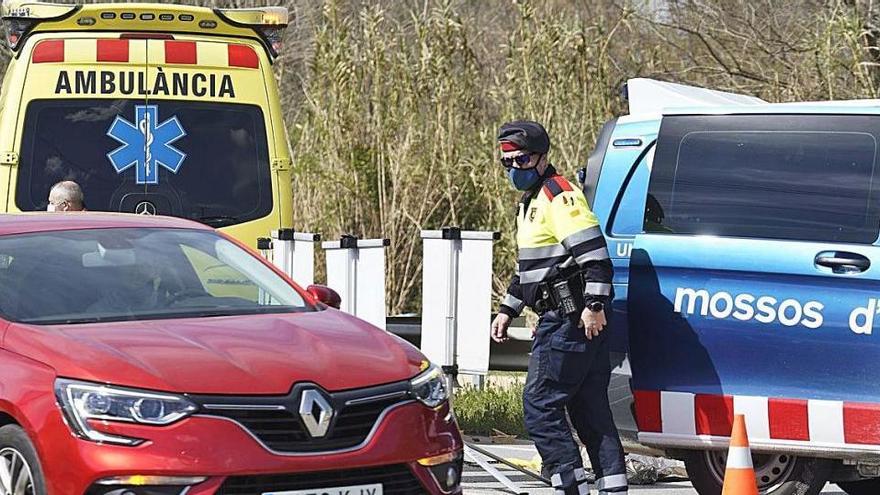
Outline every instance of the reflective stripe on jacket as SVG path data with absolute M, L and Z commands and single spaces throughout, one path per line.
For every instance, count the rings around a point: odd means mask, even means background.
M 517 221 L 518 269 L 511 283 L 499 311 L 514 317 L 518 315 L 526 305 L 533 307 L 537 299 L 538 285 L 554 273 L 553 267 L 568 268 L 577 263 L 585 277 L 585 298 L 588 303 L 594 300 L 606 301 L 612 293 L 612 281 L 613 271 L 605 240 L 596 217 L 590 209 L 582 192 L 550 167 L 541 188 L 525 194 L 519 205 Z

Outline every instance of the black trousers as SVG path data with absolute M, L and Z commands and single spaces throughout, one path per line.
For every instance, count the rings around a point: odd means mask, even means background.
M 607 333 L 603 333 L 587 341 L 583 328 L 578 327 L 579 315 L 566 316 L 552 310 L 541 317 L 532 349 L 524 395 L 524 408 L 526 428 L 544 462 L 558 493 L 571 494 L 586 493 L 582 462 L 578 446 L 573 437 L 566 416 L 567 412 L 579 438 L 585 445 L 593 468 L 599 493 L 622 493 L 627 491 L 626 473 L 623 450 L 610 408 L 607 392 L 611 370 Z

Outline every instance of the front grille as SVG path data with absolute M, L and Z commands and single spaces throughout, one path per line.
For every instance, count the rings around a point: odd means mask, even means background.
M 317 489 L 381 483 L 384 495 L 417 495 L 426 493 L 425 489 L 407 466 L 402 464 L 372 468 L 359 468 L 298 474 L 238 476 L 228 477 L 219 490 L 216 495 L 258 495 L 268 492 Z
M 233 411 L 211 411 L 215 415 L 220 415 L 238 422 L 270 448 L 274 450 L 282 451 L 289 450 L 284 448 L 285 444 L 295 445 L 295 444 L 308 442 L 309 437 L 302 422 L 287 410 L 274 411 L 250 410 L 235 410 Z
M 252 410 L 212 411 L 212 414 L 224 416 L 239 422 L 270 449 L 281 452 L 313 452 L 339 450 L 354 447 L 363 442 L 384 410 L 392 405 L 400 402 L 399 398 L 371 402 L 360 405 L 344 407 L 338 414 L 327 435 L 322 438 L 311 438 L 299 416 L 287 410 L 274 411 Z
M 225 417 L 239 423 L 271 450 L 284 453 L 305 453 L 335 451 L 353 448 L 363 443 L 373 429 L 382 414 L 389 408 L 408 400 L 408 382 L 330 394 L 322 392 L 328 403 L 333 407 L 334 415 L 326 435 L 312 437 L 299 413 L 300 398 L 304 390 L 317 387 L 305 384 L 295 386 L 290 395 L 279 397 L 220 397 L 196 396 L 192 398 L 201 405 L 199 413 Z

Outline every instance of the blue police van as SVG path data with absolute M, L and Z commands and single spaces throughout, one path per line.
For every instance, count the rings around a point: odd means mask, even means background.
M 614 350 L 626 352 L 639 442 L 684 460 L 693 485 L 701 495 L 720 495 L 733 416 L 744 413 L 761 494 L 817 494 L 830 480 L 850 494 L 880 494 L 880 240 L 880 101 L 769 104 L 755 98 L 636 78 L 628 83 L 630 114 L 605 124 L 582 177 L 588 201 L 601 219 L 615 266 L 615 314 L 610 331 Z

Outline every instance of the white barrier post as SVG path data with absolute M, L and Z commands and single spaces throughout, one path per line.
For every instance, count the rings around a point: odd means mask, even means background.
M 421 231 L 423 242 L 423 278 L 421 323 L 421 350 L 429 360 L 442 366 L 448 378 L 448 384 L 450 391 L 457 371 L 455 367 L 455 345 L 457 329 L 457 317 L 456 304 L 458 281 L 458 256 L 460 249 L 460 230 L 456 228 L 446 228 L 440 231 Z
M 443 366 L 448 375 L 465 374 L 483 376 L 488 373 L 489 360 L 493 247 L 494 241 L 500 238 L 498 232 L 476 231 L 463 231 L 455 227 L 448 227 L 441 230 L 422 231 L 423 247 L 423 277 L 421 350 L 430 360 Z
M 323 242 L 322 247 L 326 252 L 327 276 L 327 285 L 337 291 L 342 299 L 341 309 L 382 329 L 386 329 L 385 266 L 385 249 L 391 242 L 387 239 L 374 239 L 360 240 L 353 236 L 345 235 L 338 241 Z
M 357 316 L 384 330 L 387 328 L 386 281 L 385 249 L 391 242 L 387 239 L 370 239 L 368 240 L 358 240 L 357 277 L 356 292 Z
M 492 285 L 492 253 L 494 241 L 501 237 L 498 232 L 462 231 L 455 226 L 438 230 L 421 232 L 423 243 L 423 272 L 421 350 L 431 361 L 442 365 L 450 393 L 454 400 L 453 387 L 458 373 L 481 376 L 488 374 Z M 516 494 L 527 493 L 478 455 L 469 444 L 465 442 L 464 451 L 466 458 L 475 462 L 486 472 Z
M 341 310 L 350 314 L 355 314 L 356 308 L 355 292 L 356 274 L 356 248 L 357 238 L 345 235 L 338 241 L 326 241 L 322 243 L 322 247 L 326 252 L 327 285 L 339 293 L 341 300 Z
M 272 262 L 301 286 L 305 288 L 314 283 L 314 261 L 315 243 L 320 241 L 320 234 L 295 232 L 294 229 L 280 229 L 272 232 Z
M 270 255 L 269 251 L 272 249 L 272 239 L 265 237 L 258 237 L 257 240 L 257 249 L 264 258 L 269 259 Z
M 257 248 L 263 258 L 267 260 L 271 261 L 272 257 L 272 238 L 261 237 L 257 239 Z M 261 288 L 259 290 L 258 298 L 260 305 L 265 305 L 269 304 L 269 294 Z

